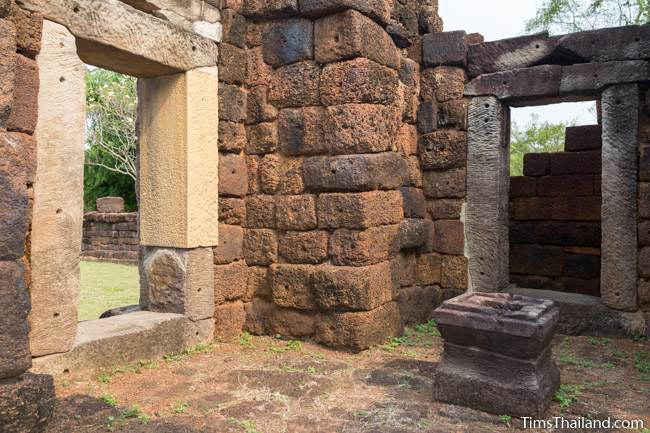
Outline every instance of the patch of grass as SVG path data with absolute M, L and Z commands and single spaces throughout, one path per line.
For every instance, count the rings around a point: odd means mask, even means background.
M 134 404 L 126 409 L 121 413 L 121 417 L 124 419 L 131 418 L 136 418 L 140 416 L 141 414 L 141 410 L 139 406 L 140 405 Z
M 250 420 L 240 420 L 230 416 L 227 420 L 228 423 L 239 426 L 239 427 L 243 428 L 245 433 L 263 433 L 258 430 L 254 421 Z
M 560 354 L 558 361 L 563 364 L 572 365 L 582 368 L 587 369 L 592 369 L 597 365 L 593 361 L 584 359 L 580 359 L 572 355 L 568 354 Z
M 246 332 L 242 333 L 239 339 L 239 344 L 246 347 L 253 348 L 254 346 L 252 342 L 252 336 L 249 332 Z
M 140 421 L 142 425 L 147 425 L 150 421 L 150 416 L 146 414 L 142 414 L 138 416 L 138 420 Z
M 80 261 L 80 286 L 78 312 L 78 320 L 95 320 L 104 312 L 112 308 L 137 304 L 139 300 L 139 272 L 137 266 L 117 264 L 104 262 Z
M 430 336 L 435 337 L 441 337 L 441 334 L 437 327 L 437 324 L 435 320 L 432 319 L 427 322 L 428 323 L 416 325 L 415 328 L 416 332 Z
M 588 337 L 588 342 L 593 345 L 606 345 L 610 343 L 612 339 L 605 337 Z
M 98 375 L 97 380 L 102 383 L 107 384 L 111 381 L 112 378 L 111 377 L 108 373 L 102 373 Z
M 302 346 L 300 341 L 295 340 L 291 340 L 286 342 L 284 346 L 277 346 L 271 343 L 269 350 L 275 353 L 282 353 L 290 351 L 294 351 L 298 352 L 302 350 Z
M 640 352 L 635 352 L 634 357 L 635 367 L 639 373 L 644 374 L 650 374 L 650 358 L 644 355 Z
M 285 363 L 280 367 L 281 371 L 288 373 L 295 373 L 300 371 L 300 370 L 293 367 L 292 367 L 286 363 Z
M 499 415 L 499 421 L 508 426 L 512 419 L 512 416 L 508 415 Z
M 581 394 L 581 389 L 579 385 L 561 385 L 555 395 L 555 400 L 560 403 L 560 408 L 565 409 L 578 400 L 578 399 Z
M 117 401 L 116 397 L 110 394 L 103 394 L 100 398 L 102 401 L 112 407 L 114 407 L 117 405 Z
M 155 369 L 159 366 L 158 365 L 155 361 L 147 360 L 139 360 L 138 363 L 139 366 L 146 369 Z
M 176 414 L 181 414 L 186 413 L 190 406 L 188 405 L 190 404 L 185 403 L 181 403 L 175 408 L 174 408 L 173 412 Z

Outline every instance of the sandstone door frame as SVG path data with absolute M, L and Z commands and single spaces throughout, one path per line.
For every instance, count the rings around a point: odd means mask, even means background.
M 169 275 L 149 275 L 141 279 L 144 286 L 154 280 L 174 289 L 166 293 L 173 301 L 155 304 L 149 295 L 140 300 L 144 310 L 181 314 L 195 322 L 212 320 L 214 288 L 213 279 L 200 272 L 206 265 L 212 274 L 212 248 L 218 244 L 218 73 L 217 69 L 218 49 L 215 42 L 184 31 L 116 0 L 20 0 L 21 7 L 44 15 L 46 33 L 55 28 L 69 44 L 61 44 L 61 52 L 50 43 L 50 60 L 41 72 L 41 77 L 58 78 L 41 80 L 41 91 L 49 98 L 40 100 L 39 114 L 52 110 L 58 99 L 67 100 L 66 92 L 83 90 L 83 75 L 78 73 L 79 58 L 85 63 L 138 77 L 139 157 L 140 244 L 145 250 L 143 261 L 161 251 L 174 255 L 180 273 L 170 276 L 177 280 L 165 280 Z M 70 351 L 74 345 L 77 332 L 76 304 L 78 288 L 78 277 L 62 290 L 68 293 L 60 299 L 47 292 L 46 284 L 34 285 L 30 340 L 32 356 L 41 356 Z M 50 218 L 51 225 L 42 229 L 53 230 L 68 248 L 80 250 L 82 220 L 78 218 L 64 220 Z M 42 127 L 36 136 L 56 137 L 56 122 L 45 123 L 40 121 Z M 67 125 L 75 130 L 65 132 L 83 136 L 85 123 L 78 122 Z M 57 267 L 56 260 L 35 264 L 40 267 Z M 71 272 L 78 272 L 78 258 L 70 266 Z M 44 269 L 41 275 L 54 275 L 56 269 Z M 60 175 L 61 188 L 65 188 L 66 179 Z M 83 170 L 83 159 L 81 165 L 72 171 Z M 65 209 L 58 209 L 58 214 L 65 215 Z M 38 143 L 38 147 L 47 148 L 46 143 Z M 43 199 L 36 194 L 35 203 Z M 79 164 L 78 159 L 68 163 Z
M 466 240 L 467 244 L 470 290 L 480 292 L 496 292 L 504 290 L 509 285 L 509 236 L 508 232 L 510 107 L 564 102 L 573 100 L 600 99 L 602 104 L 602 184 L 601 299 L 606 306 L 619 310 L 636 311 L 637 303 L 637 163 L 639 108 L 639 88 L 637 83 L 614 84 L 587 96 L 564 94 L 538 102 L 521 99 L 501 100 L 494 96 L 473 97 L 469 105 L 468 127 L 467 200 Z

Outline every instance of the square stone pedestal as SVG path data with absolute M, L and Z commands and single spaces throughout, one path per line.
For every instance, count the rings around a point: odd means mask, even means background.
M 53 411 L 56 400 L 52 376 L 28 373 L 24 373 L 14 378 L 0 380 L 0 433 L 38 433 L 43 432 Z
M 445 342 L 442 359 L 434 375 L 434 399 L 497 414 L 517 416 L 541 416 L 549 406 L 560 383 L 560 374 L 551 357 L 551 343 L 559 318 L 559 311 L 551 301 L 500 293 L 468 293 L 445 302 L 433 314 Z

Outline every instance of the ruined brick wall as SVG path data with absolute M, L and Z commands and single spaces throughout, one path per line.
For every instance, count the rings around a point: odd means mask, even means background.
M 643 108 L 640 115 L 639 136 L 639 192 L 638 213 L 639 217 L 638 234 L 639 249 L 638 256 L 638 271 L 639 275 L 638 288 L 639 303 L 642 310 L 646 312 L 646 320 L 650 328 L 650 90 L 646 89 L 644 93 L 645 97 L 641 104 Z
M 524 158 L 523 176 L 510 177 L 510 281 L 521 287 L 563 291 L 600 296 L 601 200 L 601 161 L 602 131 L 599 125 L 566 128 L 565 152 L 527 154 Z
M 82 258 L 86 259 L 134 264 L 138 263 L 139 241 L 137 223 L 137 213 L 118 213 L 88 212 L 84 214 L 83 233 Z
M 464 105 L 462 100 L 463 68 L 431 69 L 426 77 L 420 77 L 421 47 L 420 34 L 441 31 L 441 23 L 434 2 L 350 1 L 321 2 L 308 0 L 276 2 L 249 1 L 227 2 L 222 12 L 223 40 L 220 46 L 220 246 L 214 249 L 217 334 L 226 339 L 245 331 L 311 338 L 329 345 L 365 348 L 401 331 L 402 324 L 425 320 L 446 291 L 463 291 L 466 286 L 461 213 L 464 190 Z M 420 146 L 417 125 L 421 83 L 430 92 L 422 97 L 432 107 L 441 102 L 441 114 L 424 130 L 443 128 Z M 427 154 L 440 138 L 455 149 L 454 161 L 430 161 Z M 446 192 L 437 176 L 456 176 Z

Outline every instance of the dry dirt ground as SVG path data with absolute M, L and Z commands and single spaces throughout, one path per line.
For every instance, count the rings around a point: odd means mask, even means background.
M 47 433 L 125 432 L 138 433 L 399 433 L 503 432 L 523 431 L 523 421 L 504 415 L 498 416 L 433 401 L 431 371 L 436 368 L 442 349 L 442 341 L 432 323 L 409 329 L 407 336 L 358 354 L 335 351 L 307 342 L 287 341 L 279 338 L 242 336 L 239 341 L 195 347 L 187 353 L 85 376 L 61 378 L 57 381 L 59 404 Z M 561 370 L 563 387 L 546 416 L 643 419 L 647 430 L 626 430 L 650 433 L 650 342 L 632 340 L 558 336 L 554 343 L 554 356 Z

